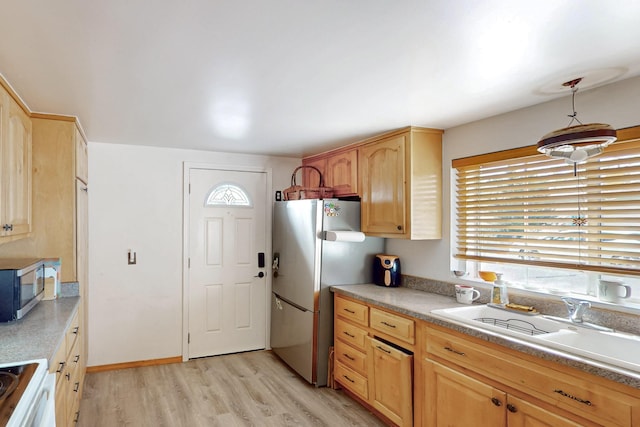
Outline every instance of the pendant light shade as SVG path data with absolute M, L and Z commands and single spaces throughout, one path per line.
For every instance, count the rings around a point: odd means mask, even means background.
M 577 114 L 575 110 L 575 94 L 577 91 L 577 84 L 583 79 L 579 78 L 562 84 L 571 88 L 572 92 L 573 114 L 568 116 L 572 118 L 568 127 L 553 131 L 543 136 L 537 144 L 537 150 L 549 157 L 563 159 L 568 163 L 578 163 L 603 152 L 605 147 L 616 141 L 617 137 L 617 131 L 609 125 L 600 123 L 582 124 L 577 118 Z M 571 126 L 574 120 L 581 124 Z

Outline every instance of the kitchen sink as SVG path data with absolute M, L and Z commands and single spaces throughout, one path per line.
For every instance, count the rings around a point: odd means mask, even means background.
M 472 305 L 470 306 L 434 310 L 430 312 L 434 317 L 497 333 L 512 336 L 533 343 L 608 364 L 640 373 L 640 336 L 611 331 L 604 331 L 582 327 L 577 324 L 558 321 L 539 315 L 535 315 L 513 311 L 487 305 Z
M 565 329 L 536 338 L 554 348 L 581 355 L 593 359 L 632 370 L 640 373 L 640 337 L 635 335 L 613 332 L 604 332 L 571 326 Z
M 564 326 L 559 322 L 537 315 L 503 309 L 487 305 L 472 305 L 467 307 L 458 307 L 445 309 L 441 309 L 430 311 L 433 316 L 455 321 L 474 326 L 522 338 L 523 337 L 544 335 L 561 330 Z

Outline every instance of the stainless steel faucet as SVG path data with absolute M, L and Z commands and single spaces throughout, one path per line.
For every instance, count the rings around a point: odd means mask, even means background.
M 564 302 L 567 307 L 569 318 L 572 322 L 577 323 L 583 323 L 583 314 L 591 307 L 591 303 L 588 301 L 584 301 L 571 298 L 567 297 L 561 297 L 562 301 Z

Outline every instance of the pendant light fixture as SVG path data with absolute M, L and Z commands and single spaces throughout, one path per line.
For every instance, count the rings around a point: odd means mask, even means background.
M 563 83 L 563 86 L 571 88 L 573 113 L 568 117 L 572 118 L 567 127 L 551 132 L 543 136 L 537 144 L 538 151 L 552 158 L 564 159 L 568 164 L 573 164 L 582 162 L 589 158 L 597 155 L 603 152 L 604 148 L 614 142 L 617 138 L 616 130 L 609 125 L 599 123 L 583 124 L 577 117 L 577 113 L 575 109 L 575 95 L 578 89 L 577 85 L 582 81 L 582 77 Z M 579 123 L 578 125 L 570 126 L 575 122 Z

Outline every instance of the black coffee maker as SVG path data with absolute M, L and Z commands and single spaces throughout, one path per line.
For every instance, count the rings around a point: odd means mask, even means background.
M 373 266 L 373 282 L 377 285 L 381 286 L 394 287 L 400 286 L 401 277 L 400 262 L 399 257 L 394 255 L 378 254 L 374 257 Z

